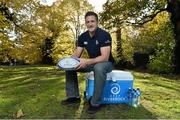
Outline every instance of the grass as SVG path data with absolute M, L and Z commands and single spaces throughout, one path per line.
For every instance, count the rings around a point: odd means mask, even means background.
M 170 76 L 166 75 L 162 76 L 153 74 L 137 72 L 138 71 L 131 71 L 135 77 L 134 86 L 135 88 L 139 86 L 142 91 L 141 102 L 141 106 L 137 108 L 133 108 L 125 104 L 111 105 L 107 105 L 95 114 L 94 115 L 88 114 L 84 111 L 88 108 L 88 104 L 82 100 L 80 104 L 71 105 L 65 106 L 60 106 L 60 101 L 65 98 L 65 79 L 64 72 L 59 70 L 53 66 L 44 66 L 18 66 L 14 67 L 4 66 L 0 66 L 0 119 L 11 119 L 16 118 L 16 114 L 18 110 L 22 110 L 24 115 L 20 119 L 34 119 L 32 118 L 41 119 L 77 119 L 75 118 L 86 119 L 90 118 L 103 119 L 180 119 L 180 76 Z M 79 74 L 79 82 L 81 94 L 83 98 L 83 92 L 85 89 L 85 83 L 84 79 L 83 74 Z

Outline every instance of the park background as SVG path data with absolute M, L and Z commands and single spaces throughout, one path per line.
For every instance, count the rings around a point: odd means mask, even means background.
M 111 119 L 116 118 L 132 119 L 136 118 L 147 119 L 179 119 L 180 109 L 180 87 L 179 83 L 180 63 L 180 36 L 180 0 L 153 0 L 149 1 L 143 0 L 112 0 L 102 1 L 103 8 L 98 8 L 91 4 L 93 1 L 81 0 L 54 0 L 50 1 L 44 0 L 40 1 L 36 0 L 1 0 L 0 3 L 0 118 L 47 118 L 51 119 L 56 118 L 107 118 Z M 86 30 L 84 23 L 84 16 L 86 11 L 98 11 L 100 22 L 99 26 L 110 32 L 112 37 L 112 51 L 116 62 L 115 69 L 130 71 L 134 76 L 134 87 L 140 87 L 142 91 L 141 106 L 137 108 L 133 108 L 126 105 L 108 105 L 101 111 L 94 115 L 88 115 L 85 111 L 87 105 L 83 100 L 79 106 L 60 106 L 60 102 L 65 96 L 65 83 L 64 72 L 57 68 L 56 65 L 59 59 L 72 54 L 76 46 L 76 42 L 80 34 Z M 79 81 L 82 98 L 85 87 L 84 74 L 79 74 Z M 87 58 L 86 51 L 82 56 Z M 98 1 L 94 3 L 100 5 Z

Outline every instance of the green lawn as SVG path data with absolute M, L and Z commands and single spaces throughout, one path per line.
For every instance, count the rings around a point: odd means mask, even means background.
M 17 111 L 21 109 L 23 112 L 24 116 L 20 117 L 23 119 L 39 118 L 55 119 L 59 118 L 63 119 L 70 118 L 72 119 L 77 118 L 90 118 L 119 119 L 176 119 L 180 119 L 180 77 L 176 76 L 163 76 L 146 73 L 131 71 L 134 75 L 135 79 L 134 84 L 135 88 L 140 87 L 142 91 L 141 102 L 141 106 L 137 108 L 133 108 L 129 106 L 124 104 L 112 105 L 107 105 L 100 111 L 93 115 L 88 114 L 85 112 L 88 106 L 87 103 L 82 100 L 80 105 L 76 104 L 75 105 L 61 106 L 60 101 L 65 98 L 65 81 L 64 72 L 59 70 L 54 66 L 15 66 L 17 67 L 0 66 L 0 119 L 7 119 L 16 118 Z M 84 79 L 83 74 L 79 74 L 79 81 L 82 99 L 83 97 L 83 92 L 85 88 L 85 83 Z

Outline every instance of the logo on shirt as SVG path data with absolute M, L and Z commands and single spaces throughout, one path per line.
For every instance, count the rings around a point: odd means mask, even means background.
M 87 45 L 89 43 L 86 41 L 85 40 L 84 45 Z
M 97 39 L 96 41 L 96 45 L 100 44 L 99 43 Z
M 112 41 L 109 40 L 105 41 L 105 43 L 112 43 L 110 42 Z

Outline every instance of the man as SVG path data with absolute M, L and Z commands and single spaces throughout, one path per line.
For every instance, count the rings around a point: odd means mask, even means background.
M 105 31 L 98 27 L 98 17 L 96 13 L 90 11 L 86 13 L 85 18 L 85 23 L 87 27 L 88 30 L 80 35 L 78 42 L 77 48 L 73 54 L 72 53 L 72 57 L 76 57 L 80 58 L 84 48 L 88 51 L 89 59 L 85 59 L 81 58 L 80 63 L 77 67 L 75 71 L 66 71 L 66 91 L 67 99 L 62 101 L 61 104 L 67 104 L 76 103 L 80 102 L 79 91 L 78 86 L 77 73 L 75 72 L 88 72 L 93 71 L 94 73 L 94 92 L 92 97 L 89 101 L 90 106 L 87 110 L 87 112 L 92 113 L 97 111 L 100 107 L 101 96 L 103 91 L 104 86 L 106 79 L 106 75 L 107 73 L 112 71 L 114 60 L 112 56 L 111 49 L 111 37 L 109 33 Z

